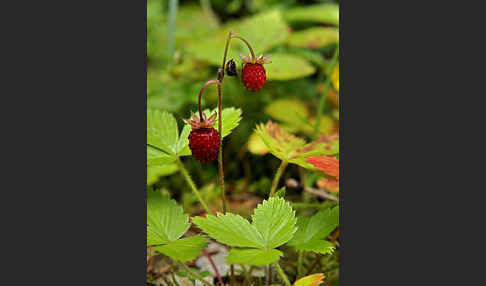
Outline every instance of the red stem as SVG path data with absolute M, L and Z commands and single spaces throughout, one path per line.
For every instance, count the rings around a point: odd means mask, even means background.
M 207 249 L 203 249 L 203 253 L 208 259 L 213 269 L 214 270 L 218 280 L 221 286 L 225 285 L 224 284 L 223 281 L 215 264 L 211 257 L 211 255 L 205 250 Z
M 216 84 L 221 85 L 220 81 L 216 80 L 209 80 L 201 87 L 198 98 L 198 106 L 200 121 L 204 120 L 203 119 L 202 111 L 201 106 L 201 97 L 204 90 L 208 85 L 212 84 Z

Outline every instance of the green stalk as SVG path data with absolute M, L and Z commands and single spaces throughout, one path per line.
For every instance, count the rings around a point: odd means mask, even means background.
M 326 99 L 327 93 L 330 87 L 331 81 L 331 75 L 334 68 L 337 63 L 338 59 L 339 46 L 337 46 L 336 49 L 335 53 L 329 67 L 331 69 L 330 70 L 326 78 L 324 85 L 323 95 L 321 97 L 319 105 L 317 109 L 317 113 L 316 120 L 314 128 L 314 134 L 313 138 L 316 139 L 318 138 L 320 125 L 322 114 L 326 101 Z
M 180 284 L 178 283 L 174 274 L 174 270 L 172 268 L 170 272 L 170 273 L 173 281 L 176 286 L 180 286 Z
M 281 176 L 286 167 L 288 163 L 289 162 L 285 161 L 282 160 L 280 165 L 273 180 L 269 197 L 273 197 L 275 194 L 276 189 Z
M 172 63 L 173 59 L 174 52 L 175 46 L 175 28 L 177 13 L 178 4 L 178 0 L 170 0 L 169 5 L 169 12 L 168 33 L 168 43 L 167 48 L 168 46 L 169 63 Z
M 280 266 L 278 262 L 272 264 L 274 265 L 276 269 L 283 281 L 286 286 L 291 286 L 291 285 L 286 275 Z
M 297 270 L 298 270 L 297 275 L 297 279 L 301 277 L 303 272 L 303 265 L 304 251 L 300 250 L 302 251 L 299 251 L 298 261 L 298 265 Z
M 184 263 L 180 262 L 179 263 L 184 269 L 188 274 L 190 276 L 194 279 L 200 280 L 201 282 L 207 286 L 212 286 L 209 282 L 204 279 L 201 275 L 195 272 L 194 272 L 187 267 Z
M 179 158 L 177 158 L 176 162 L 181 172 L 194 193 L 199 200 L 202 205 L 207 213 L 207 214 L 211 214 L 211 212 L 209 208 L 203 199 L 200 193 L 194 183 L 192 179 Z

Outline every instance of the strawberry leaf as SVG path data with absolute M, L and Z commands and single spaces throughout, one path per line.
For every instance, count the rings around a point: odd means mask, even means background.
M 242 113 L 241 109 L 232 107 L 228 107 L 230 108 L 224 108 L 222 111 L 222 136 L 223 138 L 230 134 L 232 130 L 238 126 L 241 119 L 241 115 Z M 203 111 L 207 118 L 209 118 L 212 114 L 217 113 L 217 108 L 212 110 L 207 109 Z M 217 131 L 218 129 L 218 123 L 219 117 L 216 117 L 216 118 L 215 122 L 213 126 Z
M 251 249 L 232 249 L 227 259 L 227 263 L 241 263 L 253 265 L 267 265 L 277 260 L 283 254 L 279 251 L 274 249 L 290 240 L 297 229 L 295 225 L 296 223 L 295 213 L 287 202 L 283 198 L 273 197 L 258 205 L 252 217 L 253 222 L 251 224 L 241 216 L 229 213 L 224 215 L 220 213 L 216 216 L 209 215 L 205 218 L 201 217 L 195 217 L 192 221 L 207 234 L 218 241 L 232 246 L 243 247 L 251 247 Z
M 283 254 L 282 252 L 276 249 L 269 249 L 268 251 L 263 249 L 231 249 L 226 259 L 227 263 L 232 264 L 244 264 L 260 266 L 264 265 L 268 265 L 271 263 L 278 261 Z
M 174 155 L 177 153 L 177 149 L 176 149 L 179 136 L 178 135 L 178 130 L 177 123 L 173 115 L 165 111 L 153 110 L 149 109 L 147 112 L 147 143 L 161 149 L 166 152 L 170 155 Z
M 151 233 L 150 241 L 155 241 L 154 235 L 157 235 L 159 240 L 163 243 L 167 243 L 176 241 L 179 238 L 187 231 L 190 226 L 188 219 L 188 215 L 183 213 L 182 207 L 178 206 L 175 200 L 170 199 L 167 195 L 162 195 L 161 191 L 147 191 L 147 233 Z
M 298 7 L 287 10 L 284 17 L 287 21 L 294 22 L 311 22 L 311 21 L 320 23 L 325 24 L 330 24 L 335 26 L 339 26 L 339 6 L 336 4 L 319 4 L 303 7 Z
M 209 235 L 220 242 L 231 246 L 263 248 L 265 244 L 262 237 L 254 225 L 251 225 L 247 220 L 240 216 L 230 213 L 222 214 L 218 212 L 217 217 L 209 214 L 206 218 L 198 217 L 193 218 L 192 222 Z
M 310 218 L 306 217 L 297 217 L 297 225 L 298 229 L 294 236 L 288 245 L 293 246 L 298 250 L 311 251 L 324 254 L 331 253 L 334 249 L 334 244 L 324 240 L 339 224 L 339 206 L 332 209 L 327 209 L 319 212 Z
M 306 158 L 306 161 L 327 174 L 337 178 L 339 179 L 339 160 L 332 156 L 310 156 Z
M 147 185 L 149 186 L 157 182 L 160 178 L 160 177 L 167 176 L 173 174 L 179 170 L 178 166 L 174 163 L 169 163 L 171 164 L 155 165 L 147 166 Z
M 315 73 L 316 69 L 313 65 L 304 58 L 293 54 L 272 54 L 270 60 L 271 58 L 272 63 L 264 66 L 266 70 L 267 76 L 267 80 L 288 80 L 306 77 Z
M 169 242 L 168 244 L 152 247 L 156 250 L 172 258 L 183 262 L 190 261 L 196 258 L 199 253 L 207 246 L 207 238 L 201 235 L 194 235 L 196 236 L 181 238 L 174 242 Z
M 289 241 L 293 236 L 297 229 L 295 226 L 296 222 L 295 213 L 289 203 L 282 198 L 272 197 L 257 206 L 252 217 L 253 223 L 262 235 L 266 248 L 275 248 Z
M 323 279 L 326 277 L 321 273 L 317 273 L 299 279 L 292 285 L 295 286 L 319 286 L 322 282 L 323 284 Z

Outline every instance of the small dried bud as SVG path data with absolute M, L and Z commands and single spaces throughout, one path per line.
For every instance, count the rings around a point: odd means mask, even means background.
M 226 74 L 229 76 L 237 76 L 236 65 L 232 58 L 227 62 L 226 67 Z

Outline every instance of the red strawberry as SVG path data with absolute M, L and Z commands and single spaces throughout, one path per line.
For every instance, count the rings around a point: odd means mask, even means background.
M 193 120 L 186 120 L 184 121 L 192 126 L 192 130 L 189 135 L 189 146 L 195 159 L 203 163 L 211 162 L 211 161 L 215 160 L 218 154 L 220 143 L 220 138 L 218 132 L 211 126 L 214 122 L 216 117 L 216 113 L 207 120 L 204 114 L 202 120 L 195 115 L 193 115 Z
M 265 85 L 266 81 L 266 74 L 264 69 L 263 64 L 269 63 L 268 58 L 261 55 L 256 58 L 252 58 L 251 56 L 247 57 L 242 57 L 243 63 L 244 65 L 242 71 L 242 79 L 243 83 L 248 90 L 254 92 L 258 91 Z

